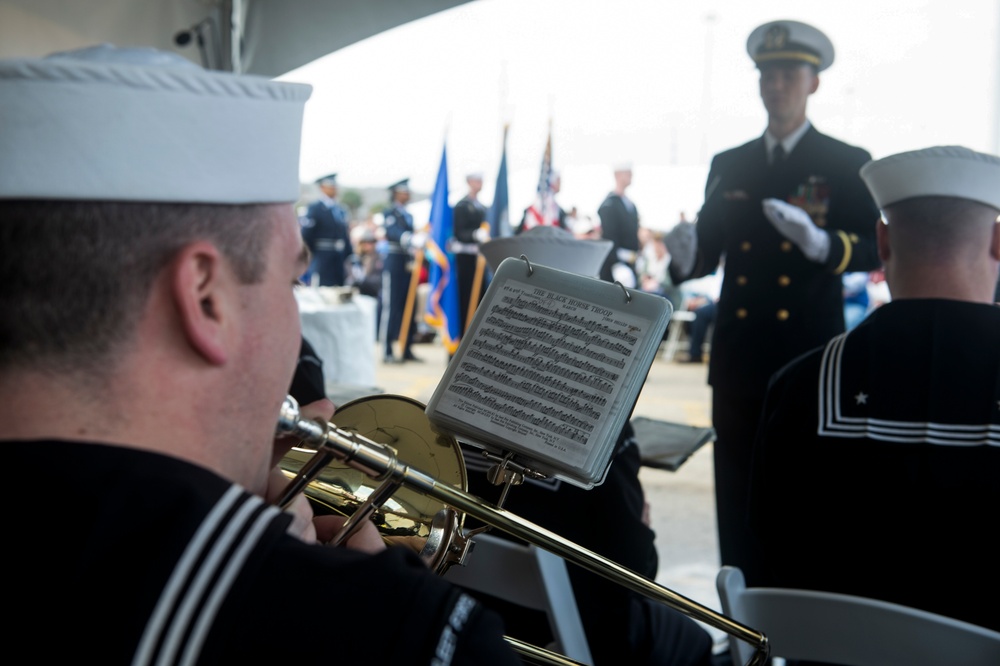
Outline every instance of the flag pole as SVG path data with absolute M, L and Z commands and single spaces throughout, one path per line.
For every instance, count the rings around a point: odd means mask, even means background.
M 397 341 L 399 345 L 399 359 L 405 359 L 406 343 L 408 338 L 410 326 L 413 316 L 417 291 L 420 279 L 420 275 L 424 257 L 424 251 L 422 247 L 418 248 L 414 256 L 411 272 L 411 278 L 404 308 L 403 319 L 401 323 L 399 337 Z
M 465 329 L 462 331 L 463 335 L 469 330 L 473 317 L 478 307 L 485 273 L 486 261 L 484 255 L 480 252 L 477 257 L 476 268 L 473 280 L 465 321 Z M 483 222 L 480 227 L 480 230 L 485 230 L 488 235 L 489 231 L 489 222 Z

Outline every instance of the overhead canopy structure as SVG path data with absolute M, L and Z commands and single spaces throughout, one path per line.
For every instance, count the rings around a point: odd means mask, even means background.
M 0 57 L 31 57 L 105 42 L 123 46 L 144 46 L 174 51 L 206 67 L 275 77 L 339 49 L 407 22 L 459 5 L 469 0 L 73 0 L 0 0 Z

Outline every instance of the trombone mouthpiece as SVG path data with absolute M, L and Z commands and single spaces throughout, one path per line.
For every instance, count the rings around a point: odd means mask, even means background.
M 287 395 L 281 407 L 276 425 L 275 432 L 275 437 L 290 436 L 295 437 L 302 441 L 307 441 L 320 447 L 326 440 L 331 424 L 323 422 L 303 419 L 297 402 L 291 395 Z
M 279 416 L 276 426 L 276 436 L 281 436 L 293 433 L 297 428 L 300 417 L 300 412 L 298 403 L 292 396 L 286 395 L 279 412 Z

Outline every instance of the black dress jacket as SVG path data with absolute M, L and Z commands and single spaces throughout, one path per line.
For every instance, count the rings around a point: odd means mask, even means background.
M 844 330 L 841 274 L 846 271 L 868 271 L 879 267 L 875 237 L 878 209 L 858 173 L 861 166 L 870 160 L 869 152 L 824 135 L 811 126 L 782 164 L 768 165 L 764 137 L 717 155 L 711 165 L 704 205 L 697 219 L 698 258 L 691 276 L 672 275 L 676 282 L 713 273 L 724 255 L 725 267 L 711 352 L 709 384 L 763 392 L 770 375 L 796 356 L 820 345 Z M 818 227 L 830 235 L 830 253 L 823 264 L 809 260 L 794 244 L 777 231 L 763 213 L 762 200 L 774 197 L 805 209 Z

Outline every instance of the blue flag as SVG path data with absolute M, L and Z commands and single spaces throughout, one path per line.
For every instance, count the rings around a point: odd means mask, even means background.
M 451 355 L 456 351 L 462 334 L 459 313 L 459 297 L 454 255 L 447 251 L 448 243 L 453 235 L 453 212 L 449 203 L 446 146 L 442 149 L 442 157 L 432 200 L 430 215 L 431 233 L 426 245 L 426 251 L 430 265 L 429 284 L 431 289 L 428 300 L 425 321 L 441 331 L 445 348 Z
M 506 150 L 508 129 L 505 125 L 504 132 L 502 156 L 499 169 L 493 201 L 488 214 L 488 219 L 490 226 L 490 238 L 498 238 L 512 235 L 512 230 L 509 219 L 508 202 L 508 183 Z

